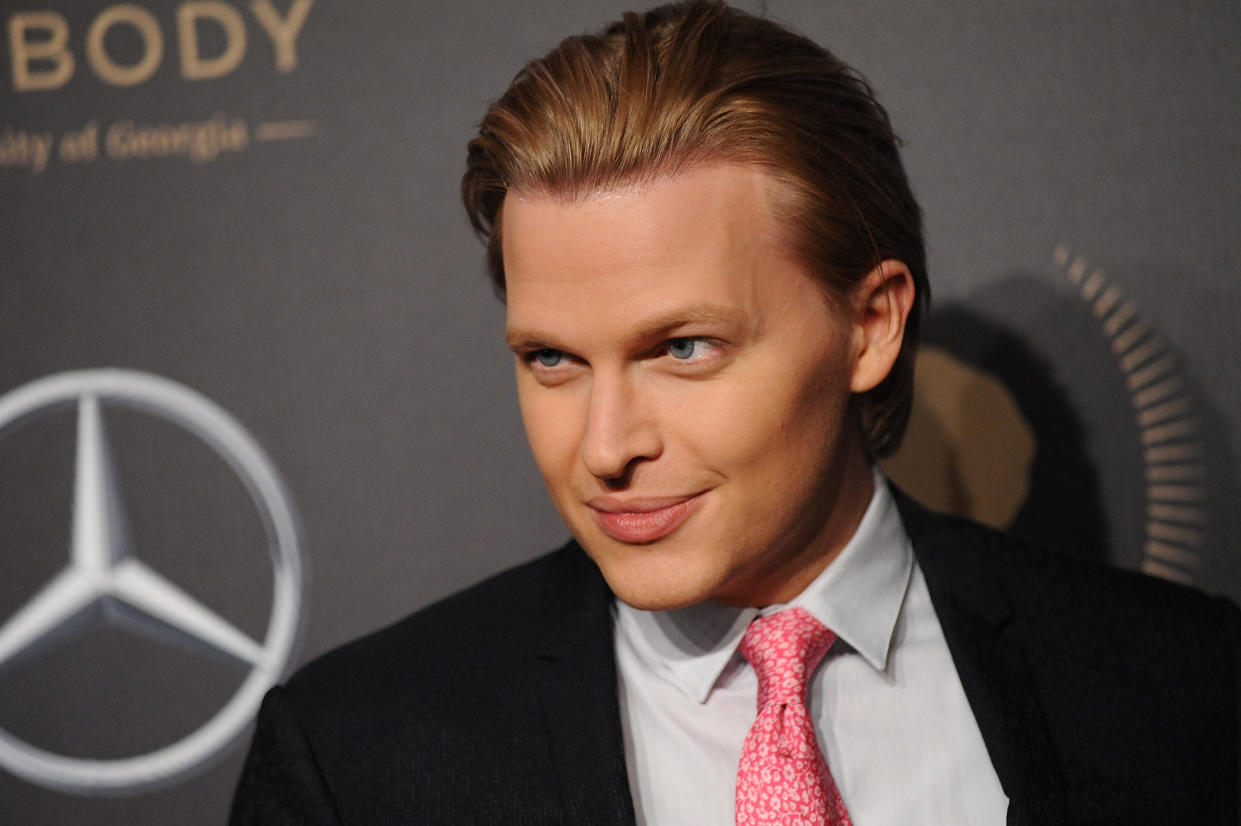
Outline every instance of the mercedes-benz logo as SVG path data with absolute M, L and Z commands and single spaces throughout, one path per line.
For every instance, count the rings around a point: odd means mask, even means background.
M 252 719 L 266 690 L 279 680 L 291 658 L 299 634 L 304 570 L 299 527 L 292 501 L 274 467 L 254 439 L 228 413 L 196 391 L 153 375 L 116 368 L 61 373 L 40 379 L 0 396 L 0 438 L 21 422 L 73 406 L 77 407 L 77 435 L 72 528 L 68 564 L 0 627 L 0 664 L 38 645 L 76 617 L 102 603 L 125 608 L 142 622 L 174 630 L 245 665 L 250 671 L 232 697 L 206 724 L 174 743 L 148 753 L 116 760 L 84 759 L 53 754 L 0 729 L 0 765 L 33 782 L 58 790 L 82 793 L 112 793 L 135 791 L 172 782 L 210 759 L 237 738 Z M 274 574 L 272 606 L 265 639 L 256 641 L 141 561 L 132 547 L 101 408 L 105 405 L 123 406 L 166 419 L 193 433 L 222 457 L 245 485 L 265 527 Z

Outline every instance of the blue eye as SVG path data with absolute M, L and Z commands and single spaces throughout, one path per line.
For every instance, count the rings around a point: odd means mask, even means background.
M 699 339 L 689 338 L 672 339 L 668 344 L 668 352 L 673 358 L 684 360 L 693 357 L 701 342 Z
M 535 359 L 543 366 L 550 367 L 555 367 L 562 361 L 564 356 L 563 352 L 553 349 L 545 348 L 537 351 L 533 354 Z

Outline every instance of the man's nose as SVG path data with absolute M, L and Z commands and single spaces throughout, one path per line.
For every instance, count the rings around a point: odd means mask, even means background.
M 592 384 L 586 426 L 581 448 L 582 459 L 587 469 L 597 478 L 611 483 L 624 482 L 638 463 L 658 457 L 662 450 L 662 441 L 655 417 L 650 409 L 650 402 L 627 376 L 595 375 Z

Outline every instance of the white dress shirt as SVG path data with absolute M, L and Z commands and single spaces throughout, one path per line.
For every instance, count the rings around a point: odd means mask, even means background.
M 958 678 L 922 574 L 884 478 L 876 471 L 875 493 L 854 536 L 827 569 L 787 605 L 768 606 L 762 614 L 800 605 L 839 636 L 810 682 L 808 703 L 818 740 L 855 826 L 993 826 L 1005 822 L 1007 803 Z M 618 602 L 615 607 L 615 641 L 626 757 L 638 824 L 652 826 L 718 826 L 733 823 L 736 772 L 744 739 L 756 716 L 757 684 L 754 672 L 737 650 L 744 631 L 759 610 L 706 603 L 670 612 L 645 612 Z

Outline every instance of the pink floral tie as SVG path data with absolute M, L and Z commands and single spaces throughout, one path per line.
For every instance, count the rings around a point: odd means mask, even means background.
M 851 826 L 850 818 L 818 745 L 805 700 L 809 679 L 837 636 L 802 608 L 794 608 L 754 620 L 745 633 L 739 650 L 755 669 L 758 679 L 758 715 L 746 738 L 739 765 L 736 793 L 736 825 L 744 826 Z

